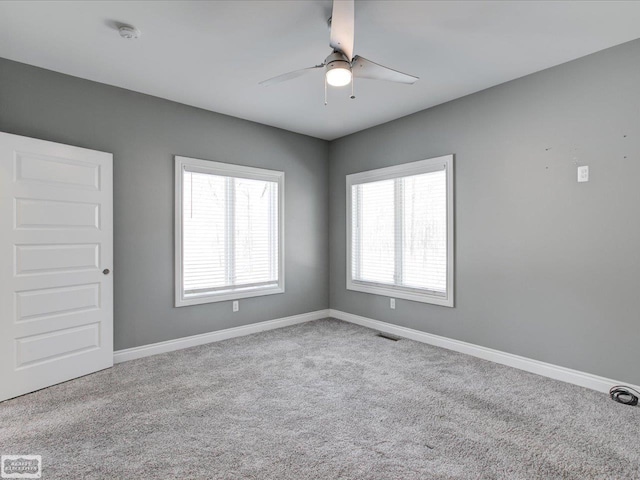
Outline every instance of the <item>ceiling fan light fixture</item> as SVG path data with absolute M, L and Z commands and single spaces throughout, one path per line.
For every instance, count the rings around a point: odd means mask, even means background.
M 332 12 L 329 20 L 330 28 L 330 37 L 329 44 L 333 51 L 330 55 L 326 57 L 323 63 L 290 72 L 259 82 L 263 87 L 293 79 L 320 69 L 325 68 L 325 105 L 327 85 L 338 87 L 353 85 L 354 77 L 408 84 L 414 84 L 419 78 L 386 67 L 354 54 L 353 48 L 354 44 L 355 8 L 355 0 L 333 0 Z M 350 98 L 355 98 L 352 90 Z
M 326 76 L 326 80 L 329 85 L 337 87 L 345 86 L 351 83 L 352 77 L 351 66 L 349 62 L 342 60 L 338 60 L 332 62 L 327 65 Z

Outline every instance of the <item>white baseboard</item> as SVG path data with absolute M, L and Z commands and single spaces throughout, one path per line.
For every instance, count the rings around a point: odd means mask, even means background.
M 114 352 L 114 363 L 118 363 L 214 342 L 330 317 L 413 340 L 466 354 L 540 375 L 602 392 L 607 393 L 612 385 L 623 384 L 639 390 L 639 386 L 543 362 L 485 347 L 424 332 L 332 309 L 328 309 L 231 328 L 122 350 Z
M 238 337 L 298 324 L 329 317 L 329 311 L 328 309 L 251 324 L 182 338 L 136 347 L 120 350 L 114 352 L 114 364 L 158 354 Z
M 489 348 L 400 326 L 332 309 L 329 315 L 334 318 L 420 342 L 444 348 L 512 367 L 554 379 L 602 392 L 608 393 L 610 388 L 615 385 L 624 384 L 640 391 L 639 387 L 631 384 L 543 362 Z

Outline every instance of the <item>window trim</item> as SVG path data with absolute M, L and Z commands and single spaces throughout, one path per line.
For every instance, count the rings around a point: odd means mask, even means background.
M 175 268 L 175 307 L 212 303 L 266 295 L 285 293 L 284 237 L 284 183 L 285 173 L 281 171 L 224 163 L 175 155 L 175 162 Z M 220 293 L 212 293 L 185 297 L 183 289 L 183 240 L 182 223 L 183 201 L 183 173 L 187 167 L 190 172 L 195 172 L 275 182 L 278 184 L 278 280 L 277 285 L 266 288 L 257 286 L 225 290 Z
M 448 307 L 454 307 L 454 274 L 455 270 L 454 257 L 454 237 L 455 233 L 454 222 L 454 154 L 438 157 L 346 175 L 346 289 L 350 290 Z M 446 170 L 447 204 L 447 269 L 446 296 L 425 293 L 426 291 L 399 286 L 385 285 L 368 282 L 353 280 L 352 271 L 352 185 L 367 183 L 432 172 L 443 168 Z

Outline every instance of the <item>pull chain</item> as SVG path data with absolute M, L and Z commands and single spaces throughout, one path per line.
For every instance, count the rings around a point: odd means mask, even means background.
M 328 104 L 327 99 L 327 85 L 326 74 L 324 77 L 324 104 L 325 106 Z

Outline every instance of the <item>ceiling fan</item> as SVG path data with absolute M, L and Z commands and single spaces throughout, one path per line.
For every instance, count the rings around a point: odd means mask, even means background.
M 352 85 L 352 92 L 351 99 L 356 98 L 353 94 L 353 77 L 387 81 L 406 84 L 414 84 L 419 78 L 380 65 L 357 55 L 353 57 L 354 41 L 354 15 L 355 11 L 354 0 L 333 0 L 332 16 L 329 20 L 331 29 L 329 43 L 333 51 L 322 63 L 314 66 L 293 71 L 259 82 L 263 86 L 268 86 L 293 79 L 320 69 L 325 69 L 325 105 L 326 103 L 326 84 L 337 87 Z

